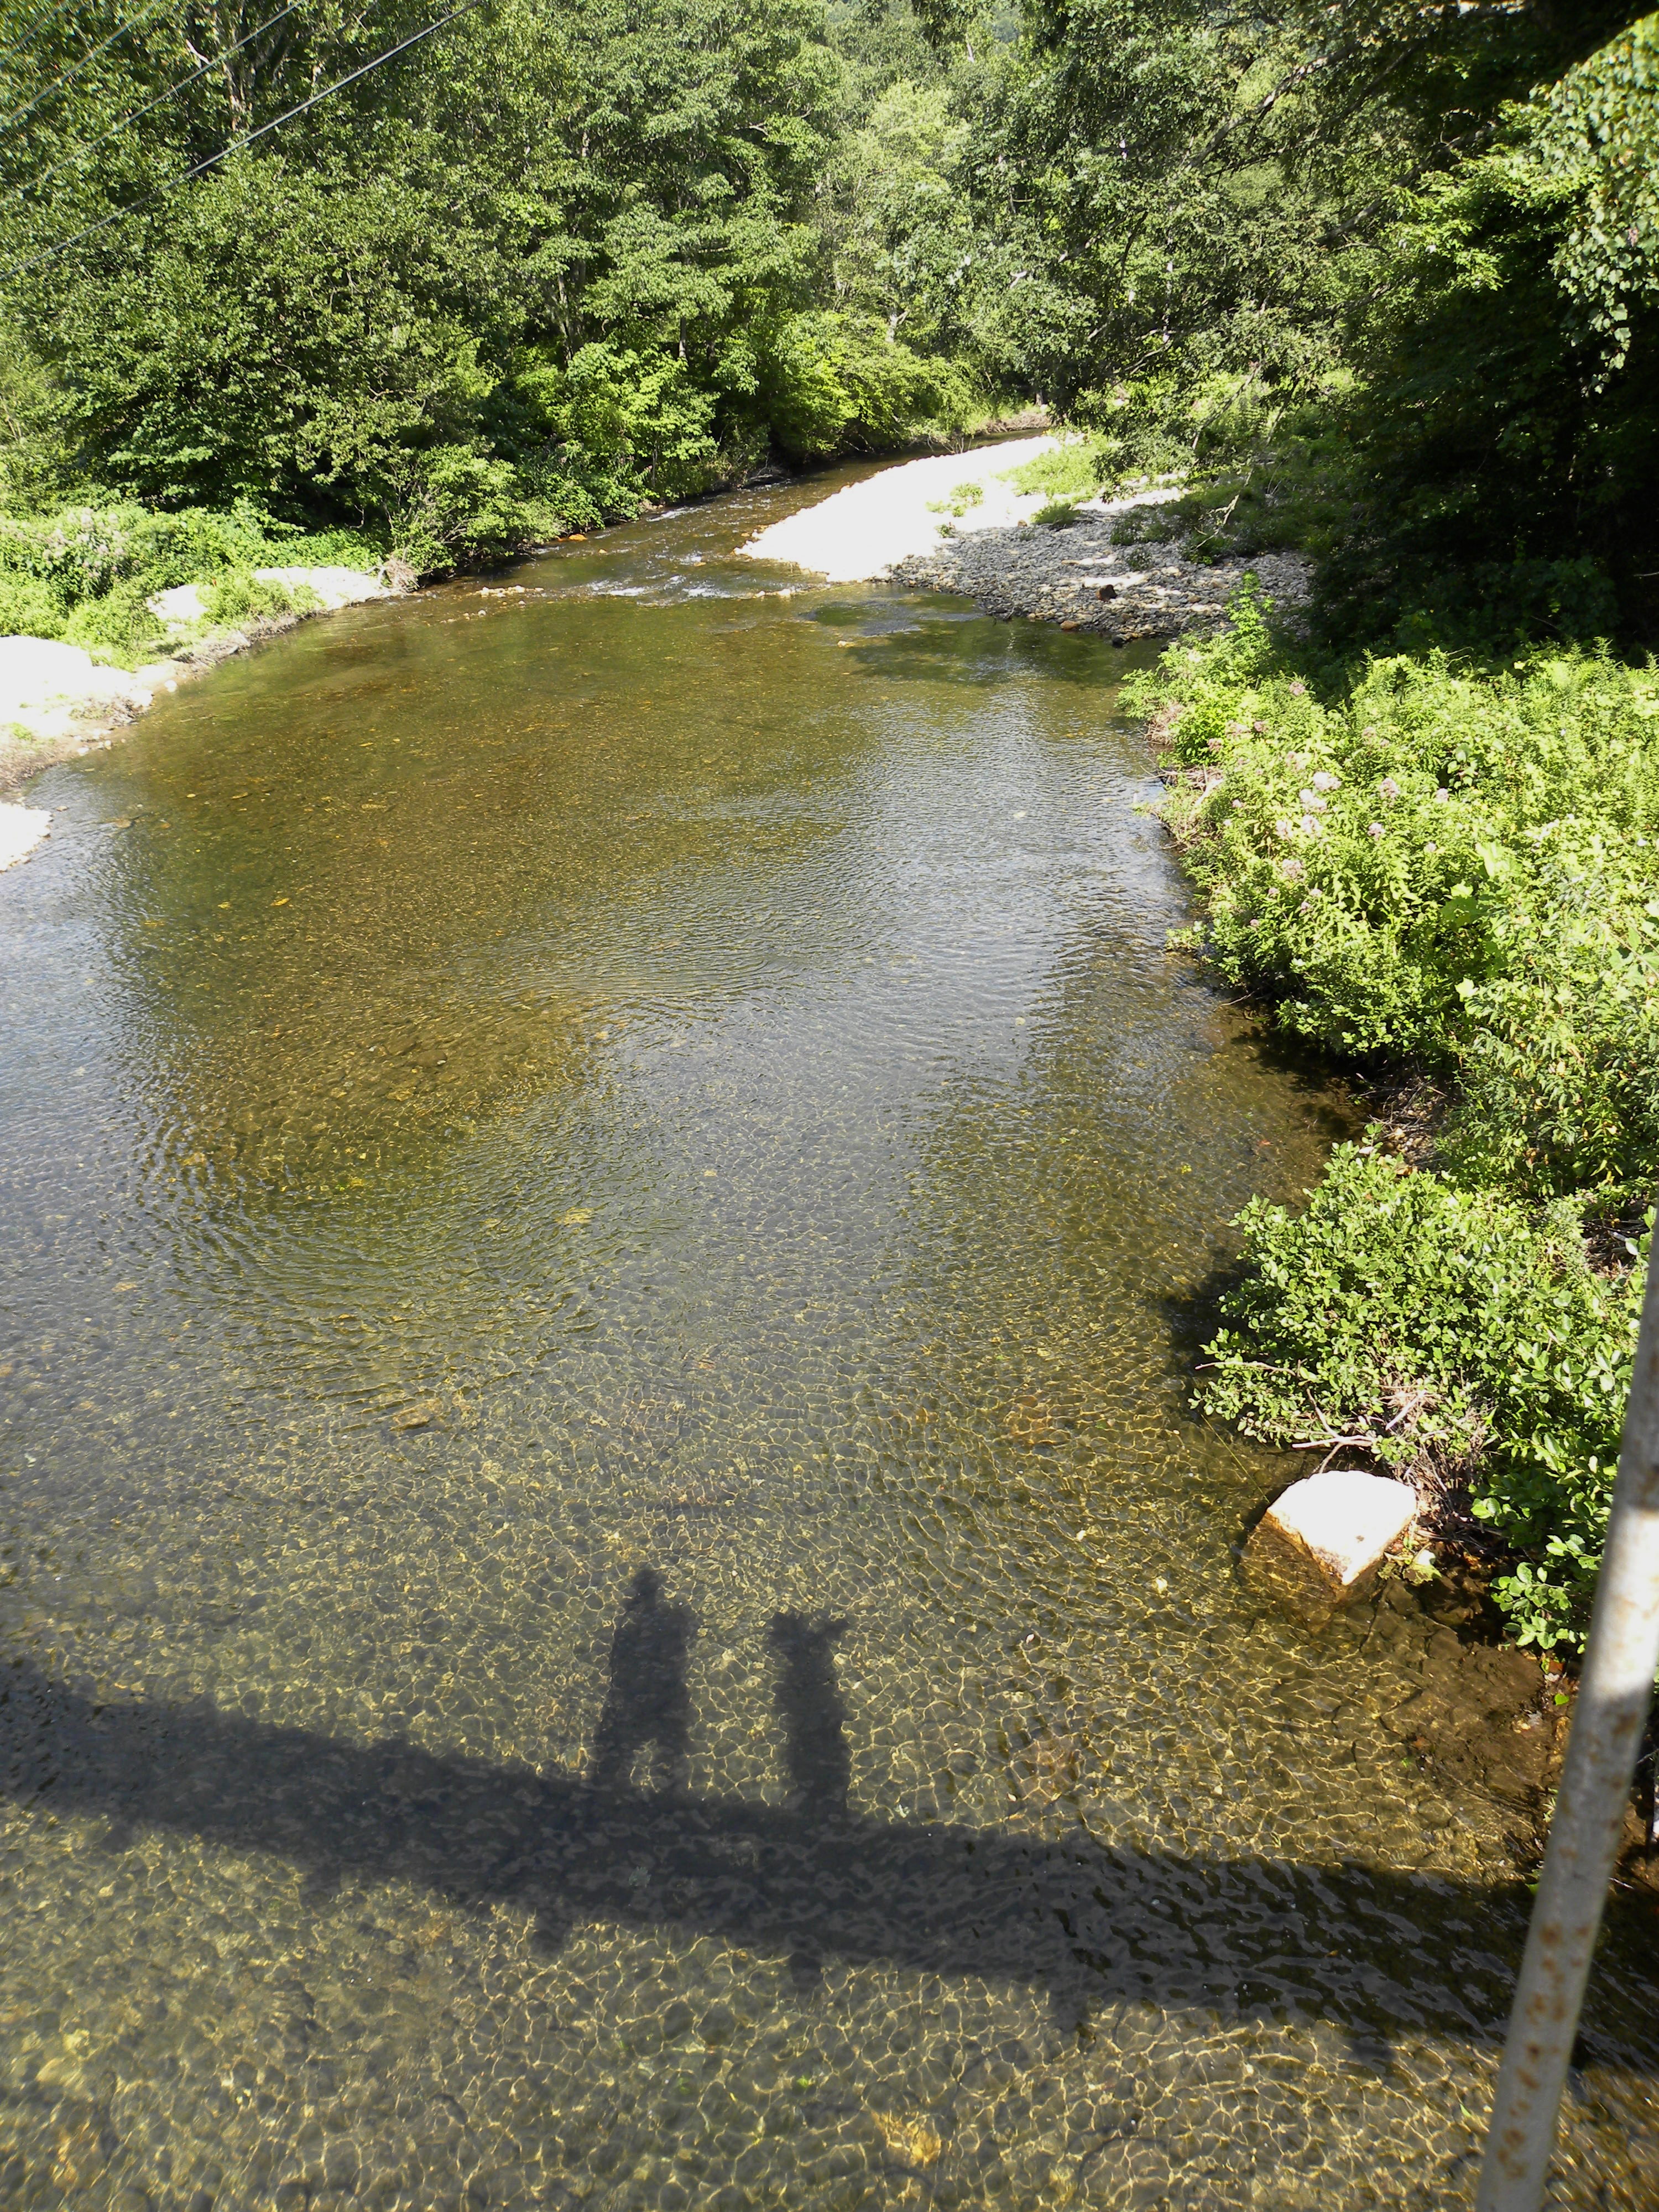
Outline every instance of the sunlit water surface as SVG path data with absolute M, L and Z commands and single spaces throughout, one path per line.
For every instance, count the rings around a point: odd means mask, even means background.
M 1316 1641 L 1251 1600 L 1232 1548 L 1281 1468 L 1197 1426 L 1186 1405 L 1229 1218 L 1254 1189 L 1294 1199 L 1351 1118 L 1340 1097 L 1276 1057 L 1164 945 L 1187 912 L 1109 647 L 877 588 L 813 591 L 729 556 L 801 492 L 757 495 L 639 526 L 525 567 L 505 598 L 465 585 L 311 624 L 161 705 L 124 745 L 41 779 L 54 841 L 1 883 L 0 1243 L 0 2202 L 8 2206 L 1439 2206 L 1468 2203 L 1526 1901 L 1510 1853 L 1516 1808 L 1437 1781 L 1373 1722 L 1369 1613 Z M 1595 1988 L 1554 2201 L 1588 2208 L 1656 2201 L 1655 1990 L 1640 1930 L 1617 1929 Z

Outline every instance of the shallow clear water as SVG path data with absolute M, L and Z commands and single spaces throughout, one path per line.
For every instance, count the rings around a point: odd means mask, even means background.
M 1310 1639 L 1240 1586 L 1231 1547 L 1282 1467 L 1194 1424 L 1185 1404 L 1229 1218 L 1253 1189 L 1293 1198 L 1350 1118 L 1341 1097 L 1275 1055 L 1164 945 L 1186 911 L 1109 647 L 876 589 L 802 591 L 726 556 L 799 492 L 756 495 L 640 526 L 527 566 L 506 598 L 465 586 L 313 623 L 161 705 L 124 745 L 41 779 L 54 841 L 0 882 L 0 2202 L 7 2205 L 1441 2205 L 1468 2202 L 1526 1903 L 1510 1856 L 1517 1807 L 1408 1758 L 1375 1713 L 1385 1662 L 1371 1614 Z M 1651 1930 L 1619 1922 L 1595 1990 L 1553 2201 L 1634 2207 L 1659 2187 Z M 1446 1632 L 1398 1613 L 1383 1625 L 1412 1648 Z

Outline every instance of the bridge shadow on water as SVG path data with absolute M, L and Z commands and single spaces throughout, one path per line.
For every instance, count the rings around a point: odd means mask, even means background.
M 685 1677 L 696 1620 L 641 1569 L 618 1620 L 591 1776 L 495 1765 L 392 1739 L 363 1746 L 222 1712 L 209 1703 L 99 1702 L 19 1658 L 0 1671 L 0 1790 L 60 1816 L 104 1816 L 117 1849 L 142 1829 L 170 1832 L 299 1866 L 325 1887 L 349 1875 L 412 1882 L 467 1909 L 502 1903 L 535 1914 L 538 1942 L 552 1949 L 585 1922 L 717 1933 L 750 1949 L 783 1955 L 805 1985 L 829 1959 L 1041 1987 L 1067 2028 L 1126 1999 L 1235 2019 L 1324 2018 L 1348 2036 L 1357 2057 L 1382 2065 L 1395 2033 L 1429 2032 L 1485 2044 L 1501 2038 L 1529 1898 L 1523 1884 L 1263 1856 L 1188 1856 L 1098 1844 L 1065 1805 L 1051 1808 L 1050 1828 L 878 1820 L 848 1808 L 850 1768 L 832 1647 L 844 1624 L 781 1613 L 771 1625 L 778 1717 L 793 1787 L 784 1806 L 690 1795 L 684 1787 L 691 1710 Z M 1659 2072 L 1659 2051 L 1633 2026 L 1641 1993 L 1620 1990 L 1616 2040 L 1589 2039 L 1619 2066 Z M 657 1787 L 636 1786 L 636 1762 L 646 1762 Z

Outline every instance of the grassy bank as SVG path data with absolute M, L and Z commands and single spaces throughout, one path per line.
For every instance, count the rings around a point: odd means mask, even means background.
M 373 571 L 385 559 L 386 548 L 370 536 L 344 529 L 311 533 L 284 526 L 244 503 L 222 513 L 195 508 L 163 514 L 131 501 L 67 504 L 43 512 L 0 514 L 0 634 L 66 641 L 127 667 L 167 649 L 168 628 L 147 604 L 158 592 L 187 582 L 203 586 L 204 614 L 210 623 L 239 623 L 257 617 L 305 611 L 301 594 L 255 575 L 261 568 L 334 565 Z
M 1342 672 L 1276 638 L 1254 601 L 1226 636 L 1172 649 L 1136 688 L 1172 773 L 1162 811 L 1204 905 L 1189 943 L 1226 983 L 1255 996 L 1280 1028 L 1434 1105 L 1431 1143 L 1407 1155 L 1380 1124 L 1363 1144 L 1340 1146 L 1304 1212 L 1255 1203 L 1241 1218 L 1245 1263 L 1208 1356 L 1199 1395 L 1211 1413 L 1279 1446 L 1326 1444 L 1395 1473 L 1488 1525 L 1510 1554 L 1492 1592 L 1519 1641 L 1546 1648 L 1581 1641 L 1606 1521 L 1644 1273 L 1650 1198 L 1659 1158 L 1659 676 L 1587 651 L 1538 651 L 1503 667 L 1461 668 L 1442 656 L 1376 658 Z

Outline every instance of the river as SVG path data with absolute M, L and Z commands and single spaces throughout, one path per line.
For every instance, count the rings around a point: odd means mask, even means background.
M 1188 909 L 1109 644 L 876 586 L 810 591 L 729 555 L 802 491 L 753 493 L 557 549 L 484 596 L 472 581 L 313 623 L 161 704 L 124 744 L 43 777 L 52 843 L 0 881 L 0 2203 L 206 2207 L 1446 2206 L 1468 2202 L 1525 1911 L 1516 1803 L 1452 1776 L 1377 1724 L 1381 1609 L 1311 1638 L 1250 1596 L 1233 1548 L 1286 1468 L 1198 1424 L 1187 1402 L 1233 1214 L 1253 1190 L 1295 1200 L 1353 1110 L 1165 950 Z M 1636 2207 L 1659 2191 L 1652 1928 L 1614 1915 L 1565 2124 L 1556 2204 Z M 1407 1603 L 1382 1624 L 1413 1652 L 1449 1634 Z

